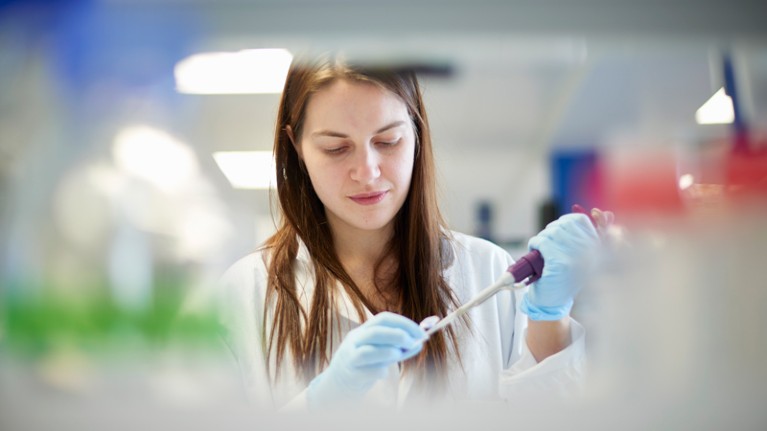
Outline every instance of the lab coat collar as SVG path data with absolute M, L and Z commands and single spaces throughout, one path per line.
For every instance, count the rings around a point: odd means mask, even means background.
M 298 247 L 296 258 L 298 261 L 304 263 L 308 265 L 312 265 L 312 262 L 308 249 L 305 244 L 300 237 L 297 237 Z

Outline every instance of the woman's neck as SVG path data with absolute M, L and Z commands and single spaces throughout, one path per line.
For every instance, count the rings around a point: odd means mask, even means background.
M 390 225 L 378 230 L 364 230 L 349 228 L 332 229 L 335 249 L 339 259 L 343 265 L 352 264 L 355 266 L 372 267 L 376 265 L 381 259 L 386 251 L 393 233 L 393 227 Z
M 331 222 L 331 227 L 336 253 L 341 264 L 370 306 L 377 311 L 390 311 L 399 312 L 398 295 L 392 290 L 391 277 L 397 265 L 394 256 L 386 256 L 393 233 L 393 222 L 379 230 L 366 230 L 356 229 L 347 225 L 334 227 Z

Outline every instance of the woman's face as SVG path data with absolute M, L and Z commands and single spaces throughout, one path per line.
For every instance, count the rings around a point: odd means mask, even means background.
M 405 104 L 398 96 L 373 84 L 344 80 L 338 80 L 313 95 L 307 105 L 302 135 L 296 147 L 307 168 L 313 187 L 323 204 L 332 229 L 363 230 L 368 231 L 389 228 L 394 218 L 406 199 L 412 176 L 415 147 L 414 129 Z

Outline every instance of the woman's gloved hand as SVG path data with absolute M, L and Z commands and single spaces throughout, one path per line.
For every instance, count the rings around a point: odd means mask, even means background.
M 569 315 L 575 296 L 581 288 L 581 279 L 591 268 L 600 243 L 600 238 L 590 218 L 584 214 L 566 214 L 550 224 L 542 231 L 528 242 L 528 249 L 538 249 L 544 259 L 544 266 L 541 278 L 532 284 L 521 305 L 521 309 L 533 320 L 558 320 Z
M 369 390 L 380 379 L 385 378 L 389 367 L 393 364 L 403 361 L 416 355 L 420 352 L 427 337 L 424 330 L 415 322 L 403 316 L 383 311 L 348 333 L 333 356 L 327 369 L 314 378 L 308 388 L 307 396 L 309 408 L 323 408 L 358 399 Z

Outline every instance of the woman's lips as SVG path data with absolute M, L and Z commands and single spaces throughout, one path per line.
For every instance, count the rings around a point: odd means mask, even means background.
M 384 191 L 382 192 L 366 193 L 350 196 L 348 197 L 355 202 L 362 205 L 372 205 L 381 202 L 389 191 Z

